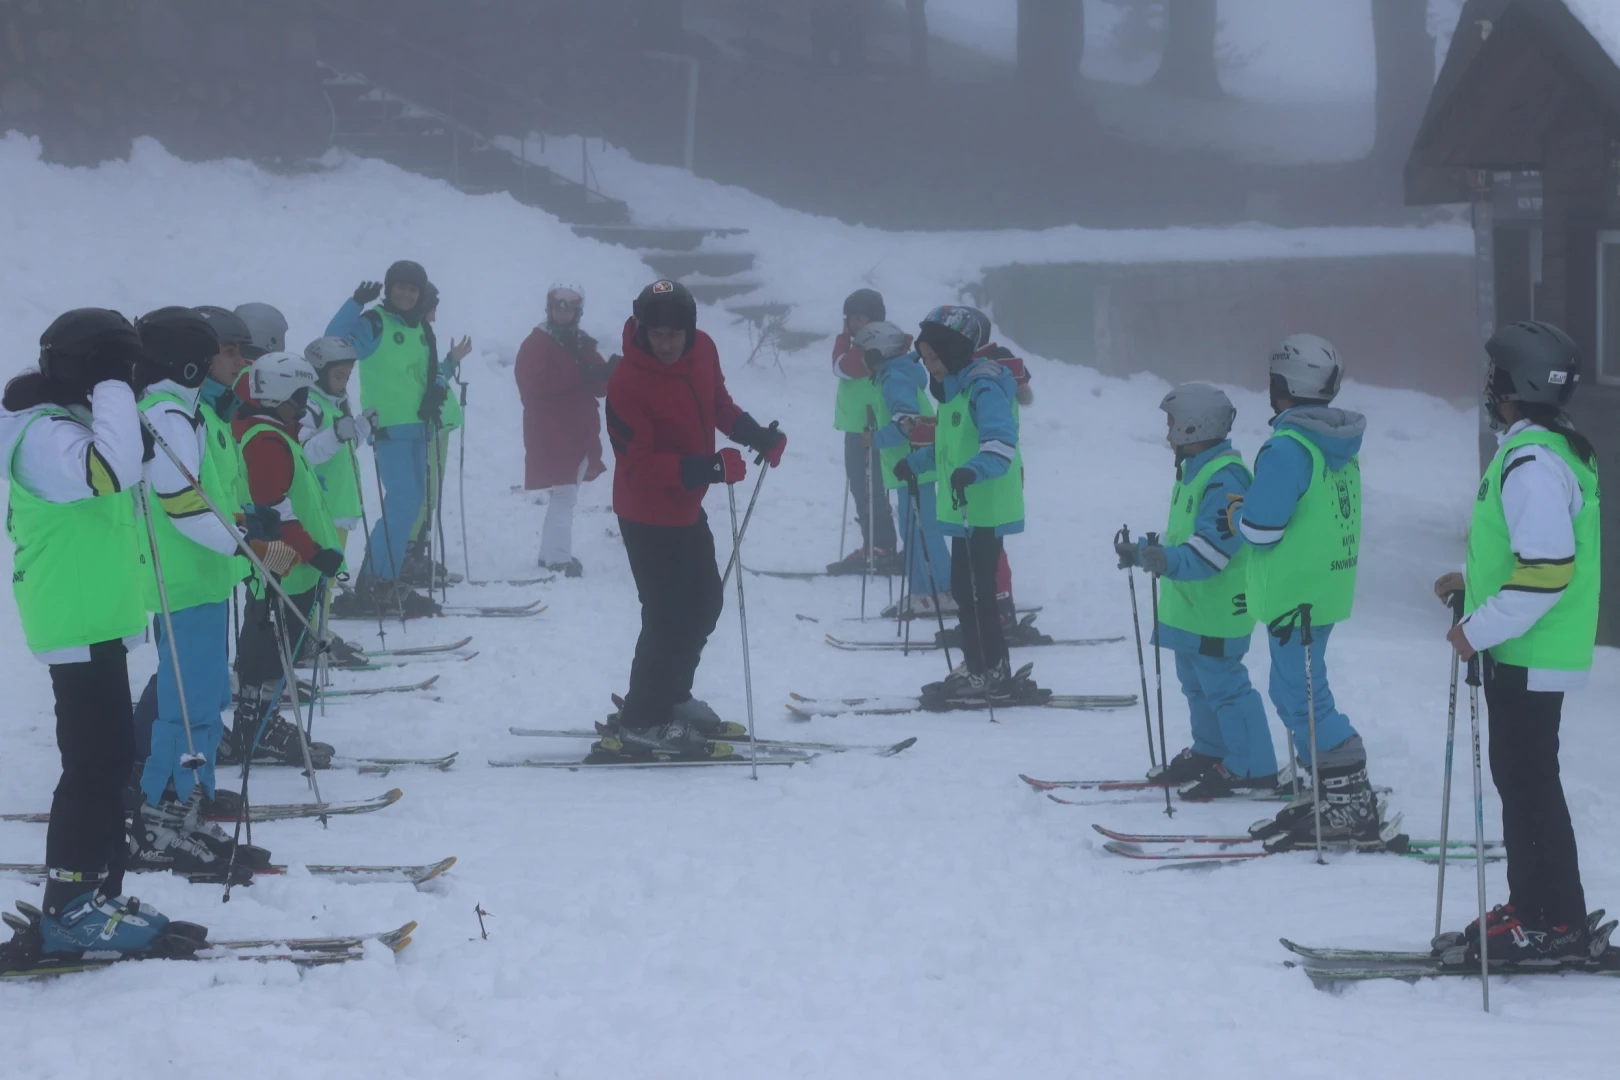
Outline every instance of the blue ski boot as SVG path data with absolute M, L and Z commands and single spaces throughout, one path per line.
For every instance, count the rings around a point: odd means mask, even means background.
M 105 879 L 104 875 L 50 869 L 44 908 L 37 919 L 41 951 L 47 956 L 58 954 L 105 957 L 112 953 L 132 956 L 179 956 L 192 952 L 206 941 L 207 929 L 190 923 L 172 922 L 160 912 L 143 906 L 136 897 L 109 897 L 100 889 Z

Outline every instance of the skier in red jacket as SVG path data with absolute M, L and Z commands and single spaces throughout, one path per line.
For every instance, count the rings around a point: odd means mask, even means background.
M 610 368 L 598 351 L 596 341 L 579 328 L 585 298 L 579 285 L 553 285 L 546 296 L 546 322 L 532 332 L 519 349 L 515 364 L 515 375 L 524 409 L 525 488 L 551 490 L 541 537 L 540 565 L 572 577 L 581 577 L 584 568 L 572 551 L 573 518 L 580 485 L 604 473 L 601 440 L 601 420 L 597 400 L 605 395 Z
M 696 304 L 688 289 L 676 282 L 661 279 L 642 291 L 623 330 L 623 358 L 607 384 L 607 427 L 615 457 L 614 508 L 642 605 L 642 627 L 631 668 L 630 685 L 613 730 L 592 748 L 597 755 L 634 758 L 724 756 L 731 748 L 706 740 L 745 733 L 738 725 L 726 723 L 691 693 L 696 668 L 723 606 L 722 582 L 716 562 L 714 541 L 701 503 L 710 484 L 740 482 L 747 472 L 741 452 L 729 447 L 716 451 L 716 431 L 758 453 L 756 464 L 779 465 L 787 438 L 774 425 L 765 429 L 735 404 L 728 393 L 714 342 L 696 327 Z

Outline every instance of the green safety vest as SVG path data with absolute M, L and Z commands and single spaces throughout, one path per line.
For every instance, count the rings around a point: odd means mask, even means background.
M 200 401 L 198 413 L 206 428 L 210 454 L 221 454 L 225 470 L 231 478 L 228 498 L 215 500 L 223 512 L 234 517 L 251 501 L 245 481 L 246 470 L 241 448 L 234 436 L 231 424 L 220 417 L 210 402 Z M 252 571 L 251 563 L 245 557 L 239 554 L 229 558 L 233 581 L 244 581 Z
M 1252 549 L 1248 561 L 1248 606 L 1254 617 L 1267 624 L 1305 604 L 1312 604 L 1312 625 L 1331 625 L 1347 619 L 1353 609 L 1361 527 L 1361 486 L 1359 458 L 1354 457 L 1337 471 L 1330 470 L 1320 449 L 1308 437 L 1290 428 L 1276 434 L 1294 440 L 1308 452 L 1311 460 L 1311 484 L 1299 500 L 1281 541 L 1271 547 Z
M 859 433 L 867 431 L 870 423 L 874 430 L 881 422 L 873 423 L 873 418 L 885 413 L 881 391 L 869 377 L 840 379 L 835 406 L 835 429 L 847 433 Z
M 965 384 L 963 390 L 940 408 L 935 433 L 936 510 L 938 521 L 959 525 L 962 517 L 961 508 L 953 506 L 949 477 L 979 452 L 979 433 L 971 414 L 968 388 Z M 966 488 L 968 524 L 976 528 L 993 528 L 1022 520 L 1024 515 L 1023 458 L 1019 447 L 1007 472 L 995 479 L 974 484 Z M 1019 411 L 1016 402 L 1012 402 L 1014 421 L 1018 423 Z
M 294 476 L 288 495 L 295 516 L 319 548 L 339 549 L 337 531 L 327 510 L 321 485 L 300 444 L 271 422 L 260 422 L 253 425 L 240 440 L 243 446 L 262 433 L 270 433 L 281 439 L 287 446 L 293 458 Z M 321 578 L 320 572 L 308 564 L 301 563 L 291 568 L 282 579 L 282 587 L 290 595 L 297 595 L 314 588 Z M 255 594 L 262 596 L 265 585 L 256 579 L 253 587 Z
M 880 457 L 883 485 L 886 490 L 897 489 L 906 486 L 893 475 L 893 468 L 913 450 L 908 441 L 880 450 Z M 926 389 L 918 389 L 919 416 L 930 418 L 935 417 L 935 410 Z M 881 430 L 893 422 L 892 415 L 880 395 L 876 413 L 878 423 L 874 430 Z M 931 471 L 916 477 L 920 485 L 936 481 L 937 472 Z
M 1160 623 L 1203 637 L 1218 638 L 1248 638 L 1257 620 L 1249 612 L 1245 591 L 1247 583 L 1248 545 L 1242 545 L 1223 570 L 1209 578 L 1197 581 L 1181 581 L 1163 578 L 1160 611 Z M 1172 492 L 1172 502 L 1165 540 L 1167 547 L 1183 544 L 1192 536 L 1208 483 L 1222 469 L 1234 465 L 1250 476 L 1239 453 L 1232 451 L 1210 460 L 1190 481 L 1177 480 Z
M 331 518 L 337 520 L 361 518 L 363 505 L 352 443 L 341 442 L 335 454 L 326 461 L 312 467 L 324 490 L 325 504 Z M 320 419 L 319 432 L 331 430 L 341 412 L 341 401 L 329 396 L 317 389 L 311 389 L 311 401 L 316 404 Z
M 23 428 L 7 456 L 10 485 L 7 532 L 15 546 L 13 590 L 27 645 L 33 653 L 47 653 L 130 637 L 144 632 L 147 622 L 142 582 L 152 576 L 137 525 L 133 493 L 121 492 L 62 503 L 46 501 L 27 491 L 16 474 L 16 454 L 28 430 L 42 418 L 60 416 L 78 422 L 66 409 L 47 407 L 39 409 Z
M 187 538 L 171 521 L 171 508 L 152 504 L 162 501 L 150 492 L 148 500 L 170 611 L 176 611 L 226 600 L 244 576 L 240 569 L 245 562 L 240 556 L 226 556 Z M 234 468 L 234 443 L 217 444 L 213 432 L 206 429 L 197 476 L 203 491 L 214 504 L 229 513 L 234 508 L 238 475 Z M 189 410 L 194 406 L 172 392 L 162 391 L 149 394 L 138 405 L 144 414 L 165 401 Z M 155 573 L 143 576 L 146 610 L 157 613 L 161 608 Z M 211 514 L 203 500 L 189 486 L 175 497 L 189 511 Z
M 1490 463 L 1479 487 L 1469 533 L 1466 570 L 1465 611 L 1472 613 L 1502 591 L 1517 567 L 1502 504 L 1501 484 L 1504 460 L 1512 450 L 1525 445 L 1543 445 L 1563 459 L 1574 473 L 1583 495 L 1583 507 L 1573 520 L 1576 548 L 1573 574 L 1559 601 L 1524 634 L 1487 650 L 1496 662 L 1538 669 L 1581 671 L 1592 667 L 1598 618 L 1601 577 L 1601 538 L 1599 482 L 1596 470 L 1573 453 L 1565 437 L 1553 431 L 1530 429 L 1507 440 Z
M 376 349 L 362 361 L 361 398 L 363 410 L 377 410 L 381 427 L 420 423 L 419 411 L 426 386 L 429 351 L 425 333 L 422 326 L 410 327 L 392 313 L 378 307 L 370 310 L 381 319 Z

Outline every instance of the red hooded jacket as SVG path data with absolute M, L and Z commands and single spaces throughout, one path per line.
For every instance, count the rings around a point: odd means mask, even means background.
M 579 483 L 579 467 L 585 463 L 584 481 L 590 481 L 605 472 L 600 435 L 601 421 L 596 399 L 605 395 L 608 371 L 594 340 L 581 332 L 572 351 L 543 327 L 535 329 L 519 349 L 515 364 L 515 376 L 523 406 L 523 427 L 525 450 L 525 488 L 534 489 Z
M 623 357 L 607 386 L 607 427 L 616 462 L 613 490 L 614 512 L 630 521 L 658 526 L 689 526 L 699 521 L 705 490 L 683 487 L 680 461 L 689 456 L 710 456 L 716 452 L 716 431 L 729 436 L 742 412 L 728 394 L 714 341 L 702 331 L 694 332 L 690 347 L 677 363 L 666 365 L 638 344 L 636 319 L 630 318 L 623 329 Z

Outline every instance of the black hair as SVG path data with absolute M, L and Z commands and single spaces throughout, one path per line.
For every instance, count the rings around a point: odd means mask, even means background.
M 38 371 L 26 371 L 14 377 L 6 384 L 0 404 L 6 411 L 17 412 L 45 405 L 53 404 L 64 408 L 73 405 L 89 407 L 89 398 L 85 389 L 45 375 Z
M 1516 400 L 1515 405 L 1525 418 L 1535 424 L 1564 436 L 1575 453 L 1587 466 L 1595 468 L 1597 464 L 1596 451 L 1591 441 L 1574 427 L 1568 417 L 1558 405 L 1550 403 L 1530 403 Z

